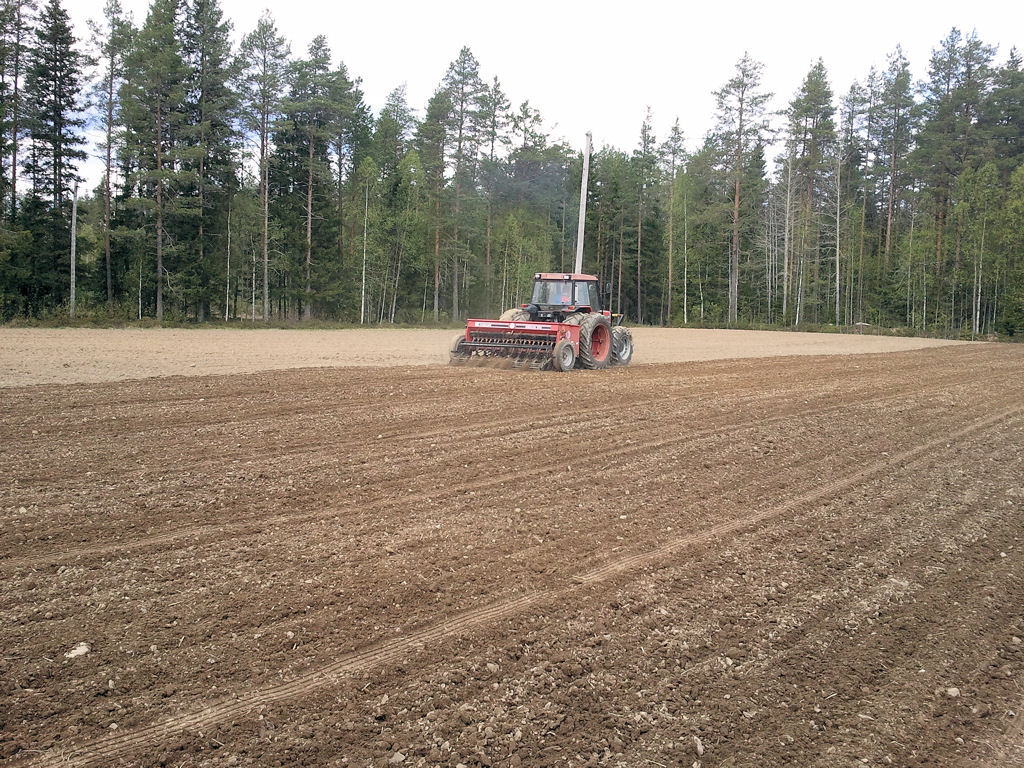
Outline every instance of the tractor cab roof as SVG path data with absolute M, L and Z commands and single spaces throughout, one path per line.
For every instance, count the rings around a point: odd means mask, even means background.
M 584 281 L 597 281 L 597 277 L 593 275 L 577 273 L 535 273 L 534 280 L 561 280 Z

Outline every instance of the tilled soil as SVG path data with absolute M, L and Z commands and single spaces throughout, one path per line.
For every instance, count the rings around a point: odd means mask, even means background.
M 195 328 L 191 329 L 65 329 L 0 327 L 0 387 L 42 384 L 95 383 L 163 376 L 228 374 L 311 367 L 434 365 L 446 363 L 457 331 L 419 328 L 362 328 L 332 330 Z M 848 333 L 825 333 L 641 327 L 632 329 L 636 344 L 635 364 L 798 355 L 879 353 L 967 343 L 949 340 Z
M 1 390 L 0 624 L 0 760 L 9 765 L 199 765 L 691 766 L 1018 765 L 1024 756 L 1020 711 L 1024 698 L 1024 347 L 971 345 L 889 354 L 702 362 L 556 374 L 436 366 L 305 370 Z

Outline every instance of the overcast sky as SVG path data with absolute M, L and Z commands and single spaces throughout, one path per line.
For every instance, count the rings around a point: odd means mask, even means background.
M 351 76 L 361 78 L 366 101 L 376 114 L 393 88 L 406 83 L 408 102 L 421 118 L 427 101 L 462 46 L 468 46 L 477 58 L 485 81 L 497 76 L 514 106 L 528 99 L 556 138 L 563 138 L 573 147 L 582 148 L 586 131 L 592 130 L 596 148 L 606 144 L 626 150 L 635 148 L 646 109 L 651 108 L 656 137 L 660 143 L 677 116 L 690 149 L 695 149 L 714 122 L 713 92 L 727 82 L 744 51 L 764 64 L 764 89 L 775 94 L 773 109 L 785 108 L 815 60 L 823 58 L 837 100 L 855 79 L 863 82 L 872 65 L 883 70 L 888 54 L 901 44 L 916 79 L 926 76 L 930 53 L 955 26 L 966 34 L 974 30 L 983 42 L 998 46 L 997 62 L 1004 62 L 1012 46 L 1024 49 L 1024 5 L 1017 0 L 932 1 L 867 0 L 851 3 L 821 2 L 660 2 L 633 0 L 612 4 L 527 0 L 499 3 L 476 0 L 425 1 L 393 0 L 346 1 L 220 0 L 226 17 L 232 21 L 235 41 L 253 28 L 264 8 L 269 10 L 296 57 L 303 55 L 313 36 L 326 34 L 335 59 L 345 63 Z M 65 0 L 80 39 L 87 39 L 86 19 L 101 17 L 103 0 Z M 144 21 L 150 0 L 121 0 L 138 25 Z

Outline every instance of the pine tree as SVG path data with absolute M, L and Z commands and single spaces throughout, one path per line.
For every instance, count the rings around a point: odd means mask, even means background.
M 647 188 L 653 181 L 657 163 L 656 148 L 656 140 L 652 129 L 650 108 L 648 109 L 641 127 L 640 142 L 633 155 L 633 164 L 636 174 L 637 204 L 636 274 L 636 322 L 640 325 L 643 321 L 643 299 L 642 254 L 644 217 Z
M 929 192 L 935 224 L 936 278 L 941 274 L 946 252 L 946 220 L 953 200 L 952 195 L 956 180 L 965 169 L 979 162 L 983 143 L 980 136 L 983 106 L 991 81 L 991 62 L 995 50 L 982 43 L 973 33 L 966 38 L 954 27 L 945 40 L 932 54 L 927 82 L 923 84 L 923 122 L 916 138 L 917 147 L 913 159 Z
M 114 297 L 111 239 L 112 217 L 112 178 L 114 167 L 115 141 L 118 131 L 118 105 L 117 94 L 124 77 L 126 59 L 134 32 L 130 21 L 125 18 L 119 0 L 107 0 L 104 9 L 105 26 L 90 21 L 93 44 L 98 53 L 101 71 L 100 81 L 94 89 L 94 101 L 100 111 L 104 137 L 100 147 L 104 152 L 103 205 L 104 255 L 104 274 L 108 309 L 112 306 Z
M 752 148 L 759 144 L 768 126 L 764 115 L 766 104 L 773 94 L 759 91 L 763 64 L 752 59 L 745 53 L 736 66 L 736 73 L 721 90 L 715 92 L 719 134 L 730 156 L 728 161 L 733 179 L 733 219 L 729 266 L 728 322 L 732 325 L 736 324 L 738 317 L 741 189 L 744 165 Z
M 672 324 L 674 281 L 673 267 L 674 269 L 677 176 L 684 166 L 686 158 L 683 135 L 678 117 L 674 123 L 666 140 L 663 144 L 660 151 L 663 162 L 667 164 L 666 175 L 669 181 L 668 200 L 668 225 L 667 229 L 668 245 L 667 279 L 666 286 L 666 317 L 668 325 Z
M 304 279 L 304 294 L 303 309 L 305 320 L 312 318 L 312 303 L 314 192 L 318 182 L 323 183 L 328 176 L 328 143 L 332 132 L 331 128 L 340 118 L 337 102 L 333 100 L 330 64 L 331 53 L 324 36 L 318 35 L 310 44 L 307 58 L 294 62 L 292 69 L 292 90 L 285 104 L 285 113 L 303 151 L 303 191 L 305 196 Z
M 498 151 L 507 147 L 510 142 L 507 132 L 509 121 L 510 104 L 496 76 L 490 85 L 486 87 L 480 102 L 481 139 L 483 143 L 485 155 L 482 161 L 482 173 L 487 199 L 485 246 L 485 308 L 488 314 L 493 311 L 492 304 L 492 242 L 494 195 L 495 187 L 502 172 L 502 167 L 499 162 Z
M 909 64 L 898 46 L 896 50 L 890 57 L 888 70 L 883 74 L 883 89 L 880 103 L 877 139 L 878 161 L 886 186 L 884 193 L 886 203 L 885 216 L 883 260 L 881 266 L 883 275 L 888 271 L 895 235 L 895 222 L 902 194 L 909 181 L 907 166 L 908 155 L 912 144 L 916 119 Z
M 795 188 L 796 239 L 795 262 L 786 272 L 796 283 L 796 303 L 794 323 L 798 324 L 806 317 L 805 308 L 808 298 L 817 311 L 820 276 L 821 252 L 823 248 L 827 201 L 825 197 L 826 181 L 832 172 L 836 138 L 832 94 L 823 62 L 819 59 L 812 67 L 788 110 L 788 155 L 793 158 L 793 173 Z M 783 289 L 791 295 L 795 286 L 788 284 Z
M 278 117 L 286 84 L 287 64 L 290 50 L 283 37 L 279 35 L 275 24 L 269 13 L 264 13 L 254 30 L 242 39 L 240 57 L 240 85 L 244 123 L 248 130 L 257 134 L 259 149 L 260 198 L 262 205 L 262 231 L 261 235 L 263 276 L 262 319 L 268 322 L 270 314 L 269 279 L 269 165 L 271 132 Z
M 155 313 L 158 321 L 162 321 L 164 312 L 163 289 L 165 279 L 170 274 L 165 263 L 166 229 L 170 213 L 175 209 L 179 192 L 184 180 L 180 171 L 181 133 L 187 118 L 185 99 L 189 70 L 181 55 L 180 10 L 179 0 L 154 0 L 126 64 L 126 77 L 120 95 L 127 131 L 126 152 L 135 171 L 133 180 L 140 198 L 154 214 L 155 272 Z

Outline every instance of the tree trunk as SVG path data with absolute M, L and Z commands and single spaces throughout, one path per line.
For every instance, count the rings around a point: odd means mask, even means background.
M 338 157 L 337 196 L 337 209 L 339 226 L 338 229 L 338 263 L 340 269 L 344 266 L 344 229 L 343 208 L 344 186 L 343 182 L 344 160 L 339 141 Z
M 683 278 L 683 316 L 684 324 L 688 324 L 688 202 L 686 194 L 684 192 L 683 203 L 684 223 L 683 238 L 684 271 Z
M 312 134 L 309 138 L 307 161 L 307 186 L 306 205 L 307 209 L 306 226 L 306 237 L 304 307 L 304 320 L 311 320 L 311 306 L 312 290 L 311 286 L 312 246 L 312 223 L 313 213 L 312 209 L 313 197 L 313 153 L 314 147 Z
M 458 175 L 456 171 L 455 186 L 455 201 L 454 216 L 453 239 L 453 262 L 452 285 L 452 321 L 458 321 L 459 317 L 459 238 L 460 194 L 460 185 Z
M 203 116 L 205 108 L 201 105 L 200 114 L 201 125 L 200 132 L 200 147 L 202 152 L 199 161 L 198 196 L 199 208 L 198 251 L 200 294 L 198 298 L 197 316 L 199 322 L 205 322 L 206 303 L 207 299 L 206 292 L 206 272 L 204 263 L 205 255 L 204 241 L 205 221 L 205 120 Z
M 637 261 L 637 324 L 642 324 L 642 309 L 641 270 L 642 223 L 643 221 L 643 183 L 641 183 L 638 210 L 638 222 Z
M 840 227 L 841 203 L 841 163 L 837 160 L 837 180 L 835 222 L 836 229 L 835 252 L 835 323 L 838 328 L 840 324 Z
M 434 244 L 434 282 L 433 305 L 433 314 L 435 323 L 439 321 L 439 295 L 440 273 L 440 185 L 438 182 L 435 189 L 436 194 L 435 203 L 435 221 Z
M 622 284 L 622 266 L 624 251 L 624 240 L 622 236 L 622 227 L 620 222 L 619 234 L 618 263 L 618 273 L 617 278 L 618 282 L 617 289 L 617 313 L 621 314 L 622 312 L 621 300 Z
M 674 205 L 675 175 L 675 170 L 673 166 L 671 177 L 670 186 L 669 215 L 668 221 L 669 237 L 668 266 L 667 295 L 666 302 L 667 324 L 672 325 L 672 308 L 673 274 L 674 238 L 674 215 L 675 209 Z
M 111 259 L 111 181 L 112 159 L 112 144 L 114 109 L 113 101 L 114 95 L 114 77 L 113 58 L 112 54 L 107 80 L 106 142 L 104 188 L 104 243 L 106 292 L 108 309 L 112 307 L 113 301 Z
M 263 230 L 262 234 L 263 268 L 263 297 L 262 318 L 263 322 L 268 322 L 270 315 L 269 282 L 269 181 L 268 152 L 269 110 L 265 105 L 261 114 L 260 145 L 262 220 Z
M 14 54 L 14 66 L 11 105 L 11 201 L 10 218 L 13 223 L 17 214 L 17 178 L 19 163 L 18 159 L 19 137 L 20 128 L 18 119 L 20 111 L 19 94 L 19 83 L 21 75 L 22 33 L 23 32 L 22 13 L 22 2 L 16 2 Z
M 728 324 L 736 325 L 738 318 L 738 279 L 739 257 L 739 220 L 743 149 L 744 111 L 744 100 L 742 95 L 739 100 L 735 162 L 734 199 L 733 214 L 732 243 L 730 257 Z

